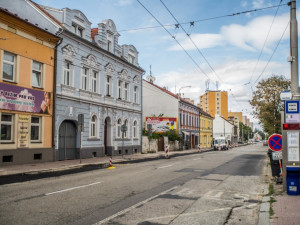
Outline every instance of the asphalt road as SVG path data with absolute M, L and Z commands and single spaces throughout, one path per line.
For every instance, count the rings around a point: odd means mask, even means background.
M 157 160 L 132 164 L 117 164 L 115 169 L 102 169 L 74 174 L 0 186 L 0 224 L 83 224 L 137 224 L 141 225 L 152 224 L 215 224 L 257 224 L 259 206 L 265 184 L 263 172 L 266 162 L 266 153 L 267 149 L 260 144 L 256 144 L 225 151 L 219 151 L 190 155 L 162 160 Z

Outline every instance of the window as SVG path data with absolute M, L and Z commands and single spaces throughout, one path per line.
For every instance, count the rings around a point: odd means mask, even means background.
M 107 49 L 110 53 L 111 52 L 112 46 L 112 42 L 109 40 L 108 39 Z
M 16 78 L 15 70 L 16 66 L 16 55 L 4 51 L 3 64 L 3 72 L 2 76 L 3 80 L 10 81 L 14 82 Z
M 72 24 L 73 32 L 81 37 L 83 37 L 83 31 L 84 29 L 76 24 L 74 23 Z
M 133 92 L 134 96 L 134 103 L 138 103 L 138 87 L 136 86 L 134 86 L 134 94 Z
M 31 120 L 31 142 L 40 142 L 41 136 L 41 117 L 33 117 L 32 115 Z
M 122 122 L 121 119 L 118 119 L 117 126 L 117 137 L 120 138 L 121 138 L 121 126 Z
M 124 124 L 127 128 L 127 131 L 124 132 L 124 138 L 128 138 L 128 120 L 125 120 Z
M 97 83 L 98 79 L 98 73 L 95 71 L 93 71 L 92 78 L 92 90 L 90 91 L 97 93 L 97 87 L 98 81 Z
M 43 68 L 42 63 L 41 63 L 34 61 L 32 63 L 32 86 L 37 87 L 42 87 L 42 70 Z
M 5 142 L 9 142 L 13 141 L 13 115 L 9 114 L 1 114 L 1 141 Z
M 124 88 L 124 98 L 127 102 L 128 100 L 128 96 L 129 98 L 128 93 L 129 84 L 127 83 L 125 83 Z
M 137 121 L 134 121 L 133 126 L 133 138 L 137 138 Z
M 88 88 L 88 79 L 89 69 L 85 68 L 82 69 L 81 85 L 81 89 L 83 90 L 87 90 Z
M 70 86 L 71 84 L 71 78 L 72 80 L 71 73 L 71 63 L 67 61 L 65 61 L 64 66 L 64 71 L 63 84 L 66 85 Z
M 109 76 L 107 76 L 106 83 L 106 94 L 107 96 L 111 96 L 112 90 L 112 78 Z
M 118 98 L 121 99 L 122 99 L 122 81 L 119 80 L 118 83 Z
M 91 125 L 90 136 L 95 138 L 96 136 L 96 128 L 97 122 L 97 118 L 94 114 L 94 116 L 92 116 L 91 121 Z
M 128 59 L 130 63 L 134 64 L 135 61 L 135 57 L 131 55 L 128 55 Z

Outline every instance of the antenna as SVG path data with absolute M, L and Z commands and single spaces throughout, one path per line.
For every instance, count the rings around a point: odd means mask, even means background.
M 218 92 L 219 86 L 219 81 L 216 81 L 216 88 Z
M 153 75 L 152 77 L 151 64 L 150 66 L 150 75 L 149 75 L 145 78 L 151 83 L 153 83 L 156 79 Z
M 206 90 L 209 90 L 210 79 L 207 79 L 205 82 Z

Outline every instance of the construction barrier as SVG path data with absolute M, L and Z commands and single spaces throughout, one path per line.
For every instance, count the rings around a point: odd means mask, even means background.
M 114 169 L 115 168 L 112 164 L 112 157 L 110 157 L 109 161 L 109 165 L 108 169 Z

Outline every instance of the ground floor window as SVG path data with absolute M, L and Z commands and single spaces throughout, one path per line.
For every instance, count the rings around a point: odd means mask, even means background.
M 31 138 L 31 142 L 40 142 L 41 140 L 41 117 L 32 116 L 31 119 L 31 132 L 30 130 L 31 136 L 30 136 Z
M 9 142 L 13 141 L 13 122 L 14 116 L 11 114 L 6 114 L 2 113 L 1 116 L 1 141 L 5 142 Z

